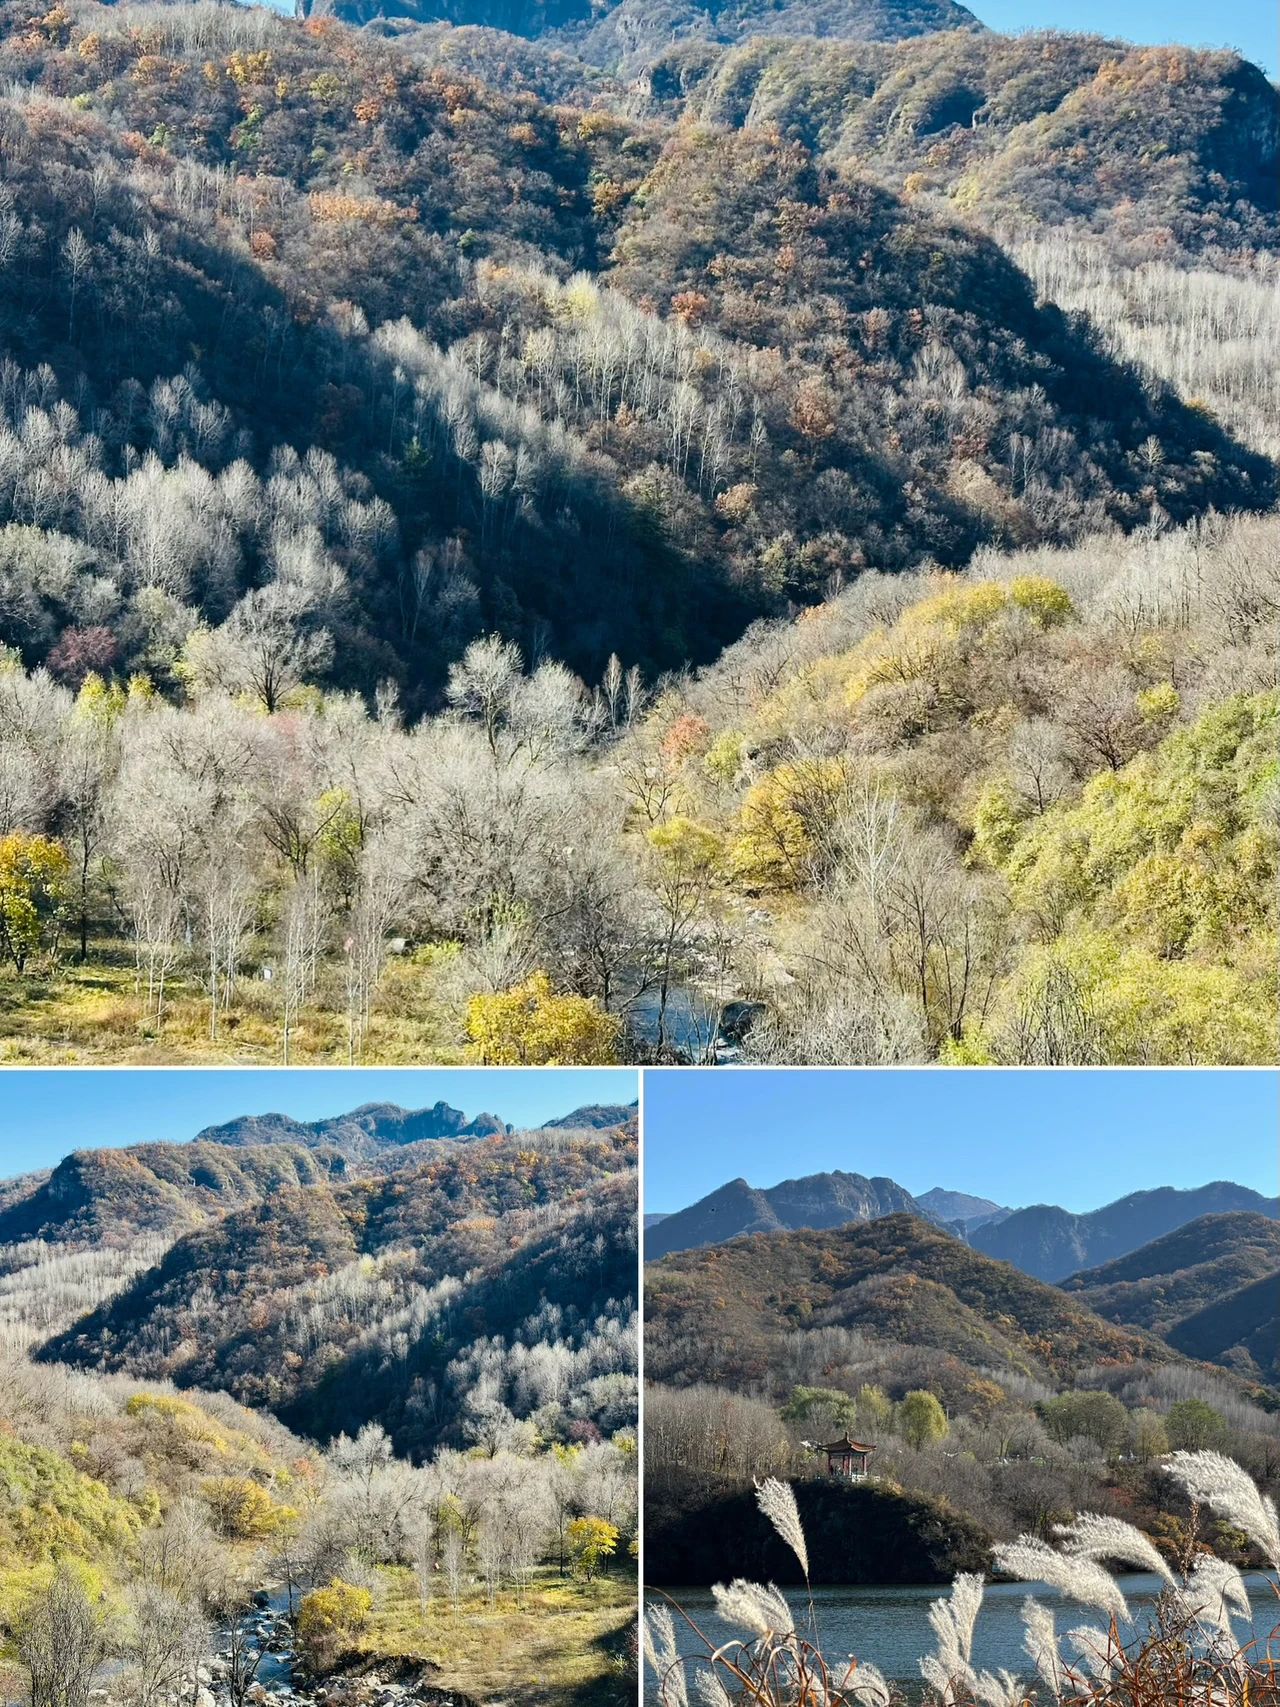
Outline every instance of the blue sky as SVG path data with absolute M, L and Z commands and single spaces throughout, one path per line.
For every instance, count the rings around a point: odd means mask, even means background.
M 989 28 L 1008 33 L 1044 28 L 1102 34 L 1143 43 L 1175 43 L 1198 47 L 1232 47 L 1263 67 L 1272 78 L 1276 76 L 1280 32 L 1274 0 L 1233 0 L 1226 5 L 1208 0 L 962 0 Z
M 637 1097 L 637 1074 L 629 1069 L 295 1069 L 272 1070 L 16 1069 L 1 1074 L 4 1094 L 0 1110 L 0 1178 L 51 1165 L 73 1149 L 191 1139 L 200 1128 L 242 1115 L 279 1111 L 305 1121 L 344 1113 L 363 1103 L 387 1100 L 413 1109 L 443 1100 L 471 1115 L 488 1111 L 517 1126 L 536 1126 L 589 1103 L 630 1103 Z
M 1083 1212 L 1147 1186 L 1188 1187 L 1226 1178 L 1273 1196 L 1278 1191 L 1277 1118 L 1280 1075 L 1269 1071 L 803 1071 L 719 1069 L 649 1071 L 644 1092 L 644 1198 L 646 1212 L 675 1211 L 737 1176 L 764 1187 L 789 1177 L 836 1169 L 891 1178 L 916 1195 L 939 1185 L 1016 1206 L 1046 1201 Z

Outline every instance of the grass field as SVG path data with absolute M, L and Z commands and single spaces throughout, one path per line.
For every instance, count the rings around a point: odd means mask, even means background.
M 259 976 L 246 976 L 240 983 L 232 1010 L 219 1016 L 217 1037 L 211 1035 L 209 1001 L 190 974 L 175 975 L 169 986 L 162 1022 L 158 1026 L 138 992 L 133 955 L 119 939 L 95 938 L 84 965 L 70 958 L 50 973 L 0 974 L 0 1064 L 67 1065 L 108 1061 L 128 1065 L 213 1064 L 278 1064 L 283 1062 L 283 1024 L 279 990 Z M 368 1033 L 357 1059 L 382 1064 L 451 1064 L 466 1059 L 455 1025 L 437 997 L 432 967 L 412 956 L 389 961 L 380 982 Z M 347 1064 L 352 1057 L 340 990 L 306 1008 L 293 1030 L 289 1065 Z
M 481 1699 L 489 1707 L 516 1701 L 523 1707 L 607 1707 L 629 1700 L 635 1689 L 628 1654 L 637 1608 L 636 1581 L 621 1573 L 586 1583 L 560 1577 L 554 1567 L 543 1567 L 522 1596 L 505 1589 L 491 1601 L 484 1592 L 470 1591 L 454 1608 L 440 1580 L 424 1614 L 410 1571 L 387 1571 L 387 1592 L 360 1643 L 370 1654 L 425 1660 L 438 1669 L 437 1683 Z

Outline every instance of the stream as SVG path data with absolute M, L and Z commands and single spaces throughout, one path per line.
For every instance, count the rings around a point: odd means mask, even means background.
M 245 1642 L 257 1664 L 244 1699 L 261 1707 L 287 1703 L 294 1707 L 399 1707 L 429 1700 L 443 1707 L 449 1697 L 434 1689 L 423 1690 L 420 1684 L 386 1680 L 373 1672 L 361 1678 L 338 1676 L 303 1685 L 295 1679 L 295 1633 L 288 1609 L 288 1594 L 283 1589 L 263 1594 L 234 1622 L 216 1630 L 211 1652 L 197 1669 L 198 1687 L 193 1700 L 188 1692 L 185 1707 L 232 1707 L 231 1675 L 233 1655 L 239 1642 Z M 100 1669 L 90 1700 L 92 1707 L 114 1707 L 117 1697 L 112 1687 L 122 1668 L 114 1661 Z
M 669 989 L 664 1024 L 665 1046 L 697 1065 L 731 1064 L 741 1059 L 743 1038 L 754 1014 L 761 1011 L 758 1004 L 739 999 L 724 1001 L 687 984 L 675 984 Z M 660 995 L 656 987 L 641 994 L 625 1009 L 625 1022 L 638 1041 L 653 1048 L 658 1042 Z

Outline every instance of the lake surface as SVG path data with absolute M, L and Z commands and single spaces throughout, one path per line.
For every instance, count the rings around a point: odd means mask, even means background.
M 862 1586 L 817 1588 L 813 1596 L 819 1642 L 830 1661 L 856 1656 L 876 1664 L 891 1681 L 921 1683 L 917 1660 L 934 1646 L 927 1620 L 928 1605 L 948 1592 L 939 1586 Z M 1041 1585 L 1003 1582 L 988 1584 L 975 1632 L 973 1656 L 977 1669 L 1003 1668 L 1023 1677 L 1031 1676 L 1031 1666 L 1023 1646 L 1022 1603 L 1029 1594 L 1053 1608 L 1059 1632 L 1100 1621 L 1094 1614 Z M 703 1588 L 669 1590 L 673 1599 L 717 1645 L 744 1633 L 716 1617 L 710 1592 Z M 1258 1573 L 1247 1578 L 1254 1607 L 1254 1634 L 1263 1649 L 1280 1621 L 1280 1606 L 1274 1583 Z M 1143 1610 L 1154 1604 L 1162 1584 L 1154 1575 L 1128 1574 L 1116 1578 L 1139 1625 Z M 793 1590 L 786 1597 L 796 1613 L 798 1630 L 805 1634 L 805 1598 Z M 646 1666 L 646 1701 L 655 1707 L 658 1692 L 651 1671 Z M 695 1655 L 701 1649 L 691 1630 L 681 1649 Z M 1280 1639 L 1273 1648 L 1280 1654 Z

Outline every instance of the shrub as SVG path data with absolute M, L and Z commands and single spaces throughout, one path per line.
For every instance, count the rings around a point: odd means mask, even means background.
M 327 1586 L 312 1591 L 303 1597 L 299 1610 L 297 1625 L 299 1641 L 313 1663 L 335 1653 L 350 1642 L 367 1624 L 373 1605 L 372 1592 L 335 1577 Z
M 467 1031 L 473 1059 L 487 1065 L 609 1064 L 616 1061 L 621 1030 L 617 1019 L 603 1011 L 592 997 L 554 994 L 548 975 L 540 970 L 516 987 L 492 995 L 474 995 L 467 1007 Z
M 205 1483 L 203 1492 L 216 1526 L 224 1537 L 233 1540 L 254 1540 L 265 1539 L 277 1534 L 297 1517 L 293 1508 L 276 1504 L 267 1489 L 248 1477 L 215 1477 Z

